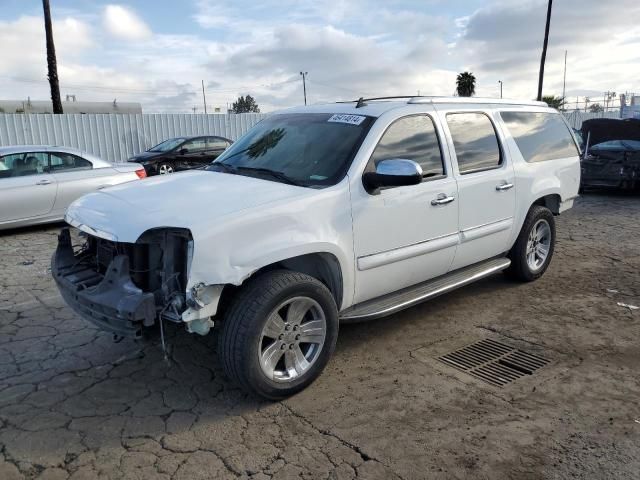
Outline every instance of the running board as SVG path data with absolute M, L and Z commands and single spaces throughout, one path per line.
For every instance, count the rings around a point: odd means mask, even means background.
M 431 280 L 352 306 L 340 312 L 340 320 L 344 323 L 355 322 L 374 319 L 393 314 L 404 309 L 471 283 L 501 271 L 508 267 L 511 262 L 508 258 L 496 258 L 463 268 Z

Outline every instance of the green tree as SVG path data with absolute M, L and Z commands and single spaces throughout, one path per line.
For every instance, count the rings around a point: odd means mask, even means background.
M 561 109 L 565 104 L 566 103 L 564 98 L 559 96 L 547 95 L 542 97 L 542 101 L 546 103 L 549 107 L 557 109 Z
M 259 113 L 260 111 L 259 107 L 254 98 L 250 95 L 238 97 L 237 101 L 233 103 L 232 108 L 232 113 Z
M 603 107 L 598 103 L 595 103 L 589 106 L 589 111 L 592 113 L 599 113 L 604 111 Z
M 459 73 L 456 80 L 456 88 L 458 96 L 465 97 L 472 97 L 475 93 L 475 86 L 476 78 L 472 73 L 468 72 Z

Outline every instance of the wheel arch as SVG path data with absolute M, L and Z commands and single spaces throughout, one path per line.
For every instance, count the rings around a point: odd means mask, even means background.
M 560 215 L 560 206 L 562 201 L 561 196 L 557 193 L 550 193 L 552 194 L 547 194 L 536 199 L 531 205 L 529 209 L 536 205 L 543 206 L 547 208 L 555 215 Z
M 326 252 L 315 252 L 295 256 L 279 260 L 264 266 L 256 270 L 243 281 L 242 285 L 225 284 L 220 297 L 220 310 L 224 310 L 238 290 L 243 285 L 250 279 L 265 272 L 276 270 L 288 270 L 306 274 L 317 279 L 326 286 L 331 293 L 336 303 L 338 310 L 340 310 L 344 299 L 344 281 L 341 264 L 337 256 L 332 253 Z

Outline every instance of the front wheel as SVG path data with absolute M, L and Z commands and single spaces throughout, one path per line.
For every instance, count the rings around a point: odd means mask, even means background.
M 519 235 L 508 256 L 511 260 L 511 266 L 504 272 L 509 276 L 518 280 L 527 282 L 535 280 L 544 274 L 550 263 L 554 251 L 556 231 L 554 217 L 550 210 L 543 206 L 535 205 L 529 211 Z
M 270 399 L 281 399 L 300 391 L 313 382 L 322 372 L 335 348 L 338 331 L 338 314 L 335 302 L 327 287 L 313 277 L 300 273 L 282 270 L 267 272 L 251 280 L 238 292 L 226 313 L 219 338 L 218 352 L 227 376 L 239 383 L 244 389 Z

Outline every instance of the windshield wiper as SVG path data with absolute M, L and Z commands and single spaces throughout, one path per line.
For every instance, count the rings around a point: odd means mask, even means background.
M 272 170 L 265 168 L 258 167 L 238 166 L 235 170 L 242 171 L 255 172 L 268 175 L 273 178 L 281 181 L 288 184 L 298 186 L 305 186 L 305 185 L 293 179 L 282 172 Z
M 213 167 L 219 168 L 224 172 L 226 173 L 237 174 L 237 169 L 231 165 L 220 162 L 212 162 L 208 167 L 207 165 L 207 170 Z

